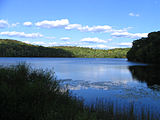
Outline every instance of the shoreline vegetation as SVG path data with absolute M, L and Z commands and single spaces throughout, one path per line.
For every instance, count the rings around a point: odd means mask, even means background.
M 139 39 L 134 41 L 133 40 L 133 45 L 131 49 L 128 51 L 127 56 L 127 57 L 129 61 L 140 62 L 145 63 L 156 64 L 160 64 L 160 45 L 159 47 L 160 41 L 160 31 L 156 32 L 152 32 L 148 34 L 148 37 Z
M 127 52 L 128 52 L 130 48 L 117 48 L 108 50 L 98 49 L 87 48 L 81 47 L 67 46 L 63 46 L 45 47 L 36 45 L 28 44 L 16 40 L 4 39 L 0 39 L 0 57 L 61 57 L 78 58 L 126 58 Z
M 134 109 L 134 104 L 132 103 L 128 106 L 123 108 L 123 110 L 119 110 L 112 102 L 104 102 L 100 100 L 96 103 L 90 106 L 85 105 L 82 99 L 72 95 L 72 93 L 66 88 L 61 88 L 59 82 L 52 71 L 47 71 L 40 69 L 34 69 L 25 63 L 21 63 L 17 65 L 4 66 L 0 66 L 0 119 L 5 120 L 14 120 L 12 119 L 21 120 L 78 120 L 139 120 L 156 120 L 160 118 L 155 118 L 155 116 L 151 114 L 149 109 L 147 110 L 142 109 L 141 114 L 137 115 L 137 113 Z

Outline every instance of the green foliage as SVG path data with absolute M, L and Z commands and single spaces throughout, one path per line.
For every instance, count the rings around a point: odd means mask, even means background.
M 50 47 L 37 46 L 29 44 L 24 43 L 19 41 L 13 40 L 4 39 L 0 39 L 0 57 L 72 57 L 72 54 L 70 52 L 66 51 L 62 50 L 64 49 L 48 48 Z
M 60 46 L 58 47 L 54 47 L 52 48 L 62 49 L 70 52 L 70 54 L 71 52 L 73 57 L 86 58 L 125 58 L 127 53 L 129 50 L 129 48 L 119 48 L 107 50 L 97 49 L 88 48 L 78 47 L 64 46 Z
M 28 66 L 24 64 L 8 67 L 1 67 L 0 70 L 0 119 L 5 120 L 49 120 L 53 119 L 62 120 L 74 118 L 77 113 L 82 109 L 81 106 L 82 102 L 73 97 L 69 95 L 68 91 L 64 92 L 61 91 L 59 84 L 56 80 L 54 76 L 54 74 L 52 74 L 43 70 L 33 70 Z
M 159 48 L 160 40 L 160 31 L 156 32 L 149 33 L 147 38 L 142 38 L 138 40 L 135 40 L 133 43 L 133 45 L 129 52 L 128 51 L 127 56 L 128 60 L 133 61 L 140 62 L 149 63 L 156 64 L 160 64 L 160 46 Z
M 129 48 L 119 48 L 108 50 L 97 49 L 78 47 L 65 46 L 53 47 L 46 47 L 33 45 L 24 43 L 19 41 L 13 40 L 4 39 L 0 39 L 0 57 L 71 57 L 88 58 L 125 58 L 127 53 L 129 50 Z

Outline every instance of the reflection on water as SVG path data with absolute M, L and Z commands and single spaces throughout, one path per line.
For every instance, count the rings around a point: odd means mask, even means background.
M 159 87 L 160 83 L 160 66 L 153 66 L 149 65 L 151 66 L 129 66 L 129 69 L 132 74 L 133 78 L 141 82 L 143 82 L 147 83 L 148 87 L 153 89 L 160 90 L 160 85 Z
M 73 91 L 78 90 L 86 90 L 90 89 L 106 91 L 110 91 L 113 95 L 118 97 L 121 98 L 131 98 L 135 99 L 139 98 L 146 97 L 157 99 L 159 99 L 160 101 L 160 92 L 158 91 L 153 91 L 152 89 L 148 89 L 148 87 L 140 84 L 135 86 L 130 86 L 125 82 L 94 82 L 79 80 L 63 79 L 65 80 L 61 80 L 61 85 L 66 87 Z
M 6 65 L 15 64 L 21 62 L 25 62 L 30 64 L 33 68 L 54 69 L 58 79 L 62 81 L 61 84 L 63 86 L 67 86 L 71 90 L 73 94 L 84 98 L 86 104 L 90 104 L 95 103 L 97 98 L 100 99 L 104 99 L 118 103 L 118 105 L 126 105 L 132 102 L 135 104 L 136 111 L 140 110 L 141 107 L 146 108 L 150 108 L 150 110 L 160 116 L 160 93 L 159 89 L 160 81 L 160 71 L 159 67 L 155 67 L 137 63 L 129 62 L 125 59 L 101 58 L 96 58 L 98 59 L 92 58 L 0 58 L 0 64 Z
M 158 91 L 154 91 L 151 89 L 149 89 L 145 83 L 141 84 L 137 84 L 137 83 L 131 85 L 126 82 L 123 81 L 121 82 L 108 81 L 104 82 L 93 82 L 89 81 L 77 80 L 65 79 L 67 80 L 62 80 L 62 85 L 66 86 L 75 94 L 84 98 L 87 104 L 92 104 L 96 102 L 97 98 L 100 99 L 104 99 L 112 101 L 116 103 L 118 102 L 116 101 L 122 101 L 117 103 L 119 103 L 125 105 L 125 104 L 129 104 L 132 102 L 134 102 L 137 109 L 138 111 L 142 106 L 143 108 L 148 107 L 152 108 L 152 112 L 155 112 L 160 110 L 160 92 Z

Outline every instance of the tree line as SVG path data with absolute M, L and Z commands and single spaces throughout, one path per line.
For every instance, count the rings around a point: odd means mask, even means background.
M 133 45 L 132 47 L 127 54 L 127 57 L 129 61 L 143 62 L 145 63 L 160 64 L 160 31 L 156 32 L 152 32 L 148 34 L 148 37 L 139 39 L 134 41 L 133 40 Z
M 88 58 L 125 58 L 127 53 L 129 50 L 129 48 L 119 48 L 107 50 L 97 49 L 87 48 L 79 47 L 65 46 L 47 47 L 35 45 L 30 44 L 26 44 L 26 43 L 15 40 L 5 39 L 0 39 L 0 57 L 71 57 Z

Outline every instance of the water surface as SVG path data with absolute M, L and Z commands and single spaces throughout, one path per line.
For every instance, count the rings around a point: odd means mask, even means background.
M 74 95 L 84 98 L 86 104 L 95 103 L 97 99 L 103 99 L 115 102 L 120 105 L 126 105 L 134 102 L 137 112 L 140 107 L 149 108 L 154 112 L 160 111 L 160 76 L 160 71 L 159 67 L 150 66 L 143 64 L 131 62 L 128 62 L 127 59 L 109 58 L 0 58 L 0 65 L 7 65 L 16 64 L 20 62 L 24 62 L 29 63 L 32 67 L 36 68 L 40 68 L 52 70 L 56 73 L 57 79 L 62 81 L 62 86 L 67 86 L 71 90 Z

